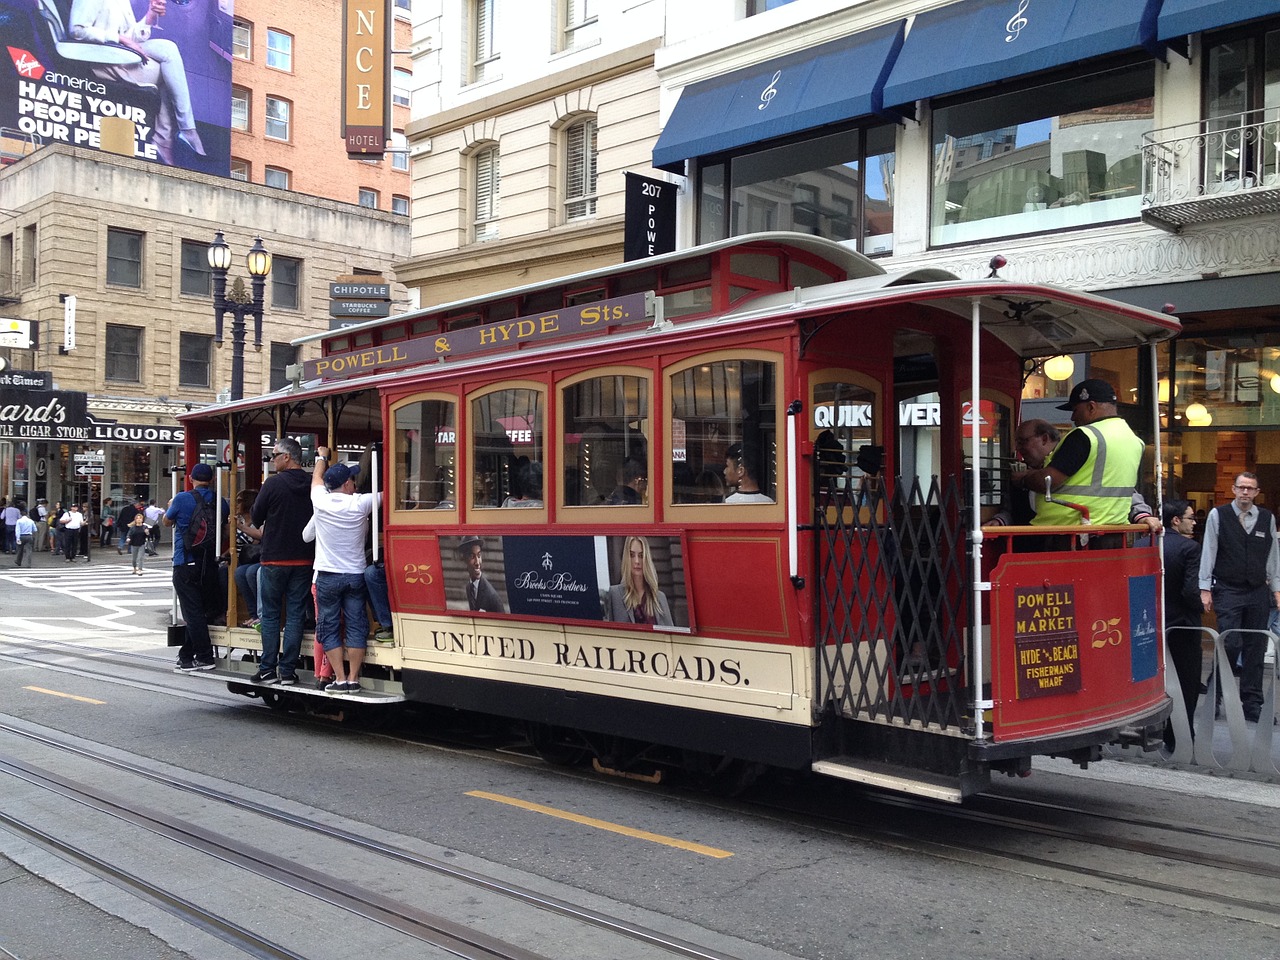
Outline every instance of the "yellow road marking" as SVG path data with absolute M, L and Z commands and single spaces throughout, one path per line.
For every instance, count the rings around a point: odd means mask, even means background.
M 466 795 L 485 799 L 634 838 L 645 840 L 716 858 L 727 858 L 733 856 L 732 852 L 628 827 L 613 823 L 502 795 L 481 791 L 469 791 Z
M 26 686 L 25 689 L 35 692 L 97 705 L 105 705 L 107 701 L 78 696 L 34 686 Z

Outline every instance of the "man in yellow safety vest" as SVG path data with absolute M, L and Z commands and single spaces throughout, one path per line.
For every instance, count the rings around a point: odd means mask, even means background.
M 1040 493 L 1046 491 L 1046 482 L 1054 499 L 1038 498 L 1036 513 L 1031 522 L 1035 527 L 1081 524 L 1082 513 L 1059 500 L 1088 507 L 1090 524 L 1128 524 L 1141 460 L 1145 445 L 1117 413 L 1117 398 L 1111 385 L 1099 379 L 1087 379 L 1076 385 L 1066 403 L 1059 406 L 1059 410 L 1070 410 L 1074 429 L 1066 435 L 1041 468 L 1026 471 L 1013 477 L 1014 486 Z M 1121 534 L 1090 538 L 1091 548 L 1120 546 Z

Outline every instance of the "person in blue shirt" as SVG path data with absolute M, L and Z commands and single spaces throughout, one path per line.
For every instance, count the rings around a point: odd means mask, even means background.
M 184 641 L 179 650 L 176 672 L 215 669 L 215 664 L 209 632 L 209 621 L 218 616 L 221 593 L 214 533 L 217 523 L 229 516 L 229 504 L 224 498 L 215 510 L 215 496 L 209 487 L 214 475 L 211 465 L 198 463 L 189 470 L 192 489 L 178 493 L 170 502 L 163 518 L 164 525 L 175 528 L 173 554 L 173 584 L 185 624 Z M 188 550 L 186 536 L 195 509 L 197 496 L 204 502 L 208 526 L 205 542 Z

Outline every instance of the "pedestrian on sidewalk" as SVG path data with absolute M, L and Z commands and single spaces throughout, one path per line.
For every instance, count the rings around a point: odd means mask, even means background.
M 143 558 L 148 538 L 148 531 L 143 514 L 137 513 L 127 532 L 127 540 L 130 550 L 134 575 L 143 575 Z
M 61 527 L 65 562 L 72 563 L 76 557 L 80 540 L 80 533 L 84 520 L 79 504 L 72 503 L 69 508 L 61 517 L 59 521 Z
M 33 566 L 33 557 L 35 550 L 35 540 L 37 529 L 37 523 L 24 511 L 17 522 L 15 532 L 17 540 L 15 566 L 22 567 L 24 558 L 28 567 Z

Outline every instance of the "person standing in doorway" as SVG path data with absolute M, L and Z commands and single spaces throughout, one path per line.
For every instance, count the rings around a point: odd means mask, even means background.
M 1240 697 L 1246 722 L 1258 722 L 1263 700 L 1263 672 L 1267 641 L 1265 636 L 1272 599 L 1280 603 L 1280 547 L 1277 543 L 1275 514 L 1254 502 L 1260 490 L 1256 474 L 1246 471 L 1237 475 L 1233 484 L 1233 500 L 1207 513 L 1199 572 L 1200 597 L 1204 610 L 1216 613 L 1217 627 L 1233 670 L 1238 669 Z

